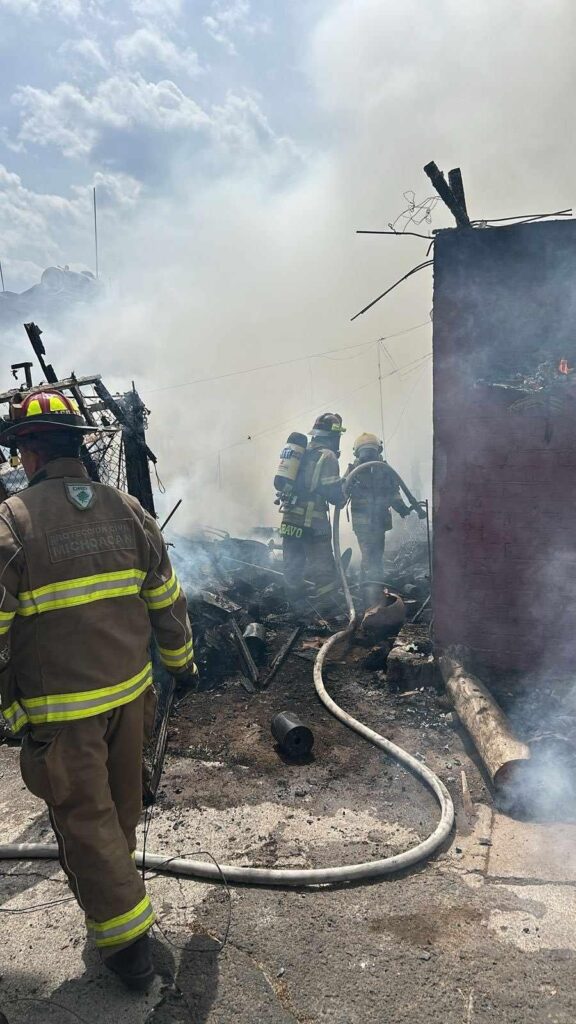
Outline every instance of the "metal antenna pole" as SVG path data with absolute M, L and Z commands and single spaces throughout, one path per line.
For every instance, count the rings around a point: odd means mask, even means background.
M 97 215 L 96 187 L 94 185 L 93 190 L 93 201 L 94 223 L 94 232 L 95 254 L 95 275 L 98 280 L 99 276 L 99 265 L 98 242 Z
M 2 264 L 0 260 L 0 276 L 2 287 L 2 291 L 5 292 L 5 287 L 3 273 Z
M 383 405 L 382 382 L 381 359 L 381 339 L 378 339 L 376 343 L 377 348 L 378 370 L 379 401 L 380 405 L 381 433 L 384 458 L 386 458 L 386 450 L 384 432 L 384 412 Z

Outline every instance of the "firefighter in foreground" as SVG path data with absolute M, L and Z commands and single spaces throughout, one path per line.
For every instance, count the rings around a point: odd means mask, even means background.
M 410 514 L 411 510 L 402 499 L 396 474 L 383 459 L 383 445 L 375 435 L 363 432 L 356 440 L 353 449 L 355 461 L 346 471 L 345 478 L 358 466 L 364 463 L 379 462 L 380 466 L 368 469 L 357 475 L 350 485 L 350 506 L 353 530 L 356 536 L 361 554 L 361 583 L 380 583 L 384 581 L 384 554 L 386 533 L 392 529 L 391 508 L 404 518 Z
M 338 609 L 336 593 L 338 580 L 332 547 L 329 504 L 342 509 L 346 502 L 338 462 L 340 439 L 343 432 L 342 418 L 339 414 L 325 413 L 317 418 L 310 433 L 312 440 L 308 445 L 305 435 L 291 434 L 281 456 L 281 463 L 274 483 L 280 497 L 283 516 L 280 530 L 283 540 L 284 579 L 288 601 L 297 615 L 313 609 L 322 615 Z M 315 585 L 309 601 L 306 596 L 308 581 Z
M 197 674 L 185 598 L 172 568 L 157 524 L 134 497 L 90 480 L 79 457 L 83 434 L 95 432 L 84 420 L 75 401 L 58 392 L 37 391 L 18 397 L 0 433 L 0 444 L 18 449 L 30 486 L 0 504 L 0 627 L 9 660 L 0 675 L 1 710 L 10 729 L 23 735 L 20 769 L 29 791 L 46 802 L 59 847 L 61 864 L 105 963 L 131 988 L 146 989 L 154 976 L 147 936 L 155 915 L 133 858 L 142 799 L 141 768 L 145 731 L 155 710 L 150 655 L 151 628 L 166 668 L 186 685 Z

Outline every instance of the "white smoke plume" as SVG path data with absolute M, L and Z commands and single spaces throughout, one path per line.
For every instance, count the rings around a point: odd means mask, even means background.
M 54 358 L 60 368 L 99 373 L 121 388 L 134 379 L 151 411 L 149 439 L 168 490 L 165 507 L 184 497 L 175 529 L 204 521 L 233 530 L 276 521 L 271 481 L 279 451 L 289 430 L 308 430 L 318 411 L 341 411 L 346 423 L 342 463 L 346 466 L 356 433 L 382 430 L 375 341 L 428 321 L 431 308 L 431 270 L 424 270 L 352 324 L 349 318 L 426 255 L 426 240 L 355 235 L 356 228 L 385 228 L 405 207 L 407 189 L 422 199 L 433 192 L 421 168 L 432 158 L 444 169 L 461 165 L 472 217 L 494 217 L 559 209 L 571 204 L 574 141 L 567 121 L 573 81 L 572 41 L 576 11 L 568 0 L 496 2 L 346 0 L 318 5 L 297 20 L 300 88 L 307 101 L 288 116 L 290 130 L 279 129 L 252 93 L 230 96 L 184 129 L 210 132 L 208 148 L 196 162 L 181 147 L 165 148 L 162 190 L 130 187 L 130 201 L 101 210 L 101 267 L 108 289 L 106 299 L 81 326 L 62 332 Z M 389 340 L 381 350 L 384 433 L 388 458 L 410 484 L 419 475 L 424 496 L 430 492 L 431 427 L 431 331 L 430 325 Z M 77 125 L 65 126 L 68 147 L 72 132 L 84 147 L 97 146 L 97 118 L 104 107 L 109 121 L 120 116 L 115 90 L 98 87 L 87 102 L 68 90 Z M 54 124 L 63 95 L 27 91 L 20 93 L 23 141 L 42 132 L 46 110 Z M 160 83 L 174 110 L 171 119 L 184 118 L 203 87 L 186 80 L 186 95 Z M 141 120 L 144 103 L 156 102 L 159 94 L 114 70 Z M 450 215 L 439 204 L 422 232 L 451 224 Z M 281 361 L 287 364 L 198 384 L 187 383 Z M 274 20 L 258 38 L 266 47 Z M 91 258 L 77 249 L 67 260 Z M 311 358 L 333 348 L 328 358 Z

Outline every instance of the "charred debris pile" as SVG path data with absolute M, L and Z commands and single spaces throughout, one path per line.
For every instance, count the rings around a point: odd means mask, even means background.
M 291 614 L 284 594 L 281 547 L 276 529 L 265 527 L 256 528 L 251 537 L 234 537 L 223 531 L 206 527 L 189 537 L 176 536 L 170 549 L 171 557 L 187 597 L 195 638 L 195 650 L 203 685 L 214 688 L 231 677 L 239 676 L 243 686 L 251 692 L 268 686 L 279 667 L 291 652 L 311 662 L 316 654 L 320 638 L 330 633 L 345 615 L 327 620 L 315 610 L 312 589 L 309 599 L 309 612 L 297 621 Z M 416 617 L 418 624 L 413 626 L 414 638 L 408 653 L 419 659 L 432 653 L 427 628 L 430 588 L 427 541 L 424 528 L 416 528 L 414 533 L 386 562 L 387 585 L 373 588 L 357 634 L 355 661 L 363 668 L 380 671 L 385 669 L 395 636 Z M 346 570 L 353 593 L 360 594 L 355 568 Z

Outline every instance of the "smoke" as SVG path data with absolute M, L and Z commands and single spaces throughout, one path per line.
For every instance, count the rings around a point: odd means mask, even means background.
M 220 105 L 210 147 L 199 156 L 179 143 L 155 154 L 154 171 L 162 186 L 130 189 L 130 204 L 103 206 L 100 226 L 101 266 L 108 288 L 106 299 L 86 319 L 63 331 L 56 350 L 60 368 L 102 373 L 109 384 L 124 388 L 134 378 L 151 412 L 149 439 L 167 489 L 164 506 L 185 498 L 174 525 L 181 531 L 200 521 L 235 530 L 275 521 L 272 481 L 279 450 L 289 430 L 308 430 L 318 411 L 341 411 L 346 425 L 342 463 L 350 461 L 353 436 L 365 430 L 382 433 L 376 340 L 427 322 L 431 308 L 431 271 L 426 269 L 352 324 L 349 318 L 426 255 L 426 240 L 355 235 L 356 228 L 386 228 L 407 205 L 403 193 L 413 189 L 420 200 L 432 191 L 420 168 L 432 158 L 444 168 L 461 165 L 472 217 L 530 213 L 567 206 L 572 191 L 572 133 L 558 137 L 571 95 L 574 7 L 567 0 L 458 3 L 450 0 L 431 6 L 427 0 L 349 0 L 316 6 L 296 19 L 298 66 L 284 69 L 297 75 L 298 87 L 288 90 L 287 111 L 273 87 L 266 119 L 247 95 L 239 118 L 239 99 Z M 387 341 L 379 350 L 386 455 L 409 484 L 419 476 L 425 497 L 431 490 L 431 327 L 425 326 Z M 439 204 L 422 232 L 451 223 Z M 47 100 L 28 91 L 25 128 L 30 135 L 31 103 Z M 214 377 L 273 363 L 285 365 L 204 381 Z M 99 109 L 94 101 L 88 110 L 93 121 Z M 130 174 L 137 179 L 137 161 L 131 161 Z M 269 32 L 257 44 L 270 47 Z

